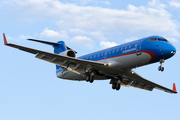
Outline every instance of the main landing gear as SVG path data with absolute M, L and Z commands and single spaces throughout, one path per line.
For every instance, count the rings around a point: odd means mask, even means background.
M 158 70 L 162 72 L 164 71 L 164 67 L 162 67 L 163 62 L 164 64 L 164 59 L 161 59 L 160 62 L 161 65 L 158 67 Z
M 90 75 L 87 75 L 86 77 L 86 81 L 92 83 L 94 82 L 94 76 Z
M 92 83 L 94 82 L 94 72 L 92 71 L 88 73 L 86 77 L 86 81 Z
M 120 90 L 121 86 L 122 78 L 112 78 L 110 82 L 111 85 L 112 83 L 112 89 L 115 90 Z
M 112 89 L 114 89 L 119 90 L 121 86 L 120 83 L 113 83 L 112 85 Z

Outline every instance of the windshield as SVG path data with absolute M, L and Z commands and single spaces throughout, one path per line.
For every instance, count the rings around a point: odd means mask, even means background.
M 151 38 L 147 41 L 149 42 L 150 41 L 161 41 L 168 42 L 166 39 L 162 38 Z

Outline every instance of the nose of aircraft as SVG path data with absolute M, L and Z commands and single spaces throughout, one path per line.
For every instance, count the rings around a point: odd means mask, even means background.
M 172 45 L 171 54 L 173 54 L 173 56 L 176 52 L 176 48 L 173 46 Z
M 170 43 L 165 50 L 165 54 L 166 58 L 169 58 L 173 56 L 173 54 L 174 56 L 176 52 L 176 48 L 172 45 Z

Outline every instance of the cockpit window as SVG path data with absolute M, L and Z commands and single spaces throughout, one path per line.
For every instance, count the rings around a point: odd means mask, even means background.
M 151 38 L 147 41 L 149 42 L 150 41 L 161 41 L 168 42 L 166 39 L 162 38 Z

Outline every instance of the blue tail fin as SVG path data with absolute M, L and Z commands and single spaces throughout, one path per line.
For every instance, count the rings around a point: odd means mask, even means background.
M 58 41 L 60 42 L 56 42 L 60 44 L 53 45 L 54 49 L 54 53 L 57 54 L 58 54 L 67 50 L 67 48 L 64 41 Z
M 61 54 L 59 53 L 63 52 L 67 50 L 67 48 L 64 41 L 60 41 L 56 43 L 61 43 L 58 45 L 53 45 L 54 49 L 54 53 L 57 54 Z M 62 67 L 59 67 L 61 66 L 56 65 L 56 70 L 57 70 Z

